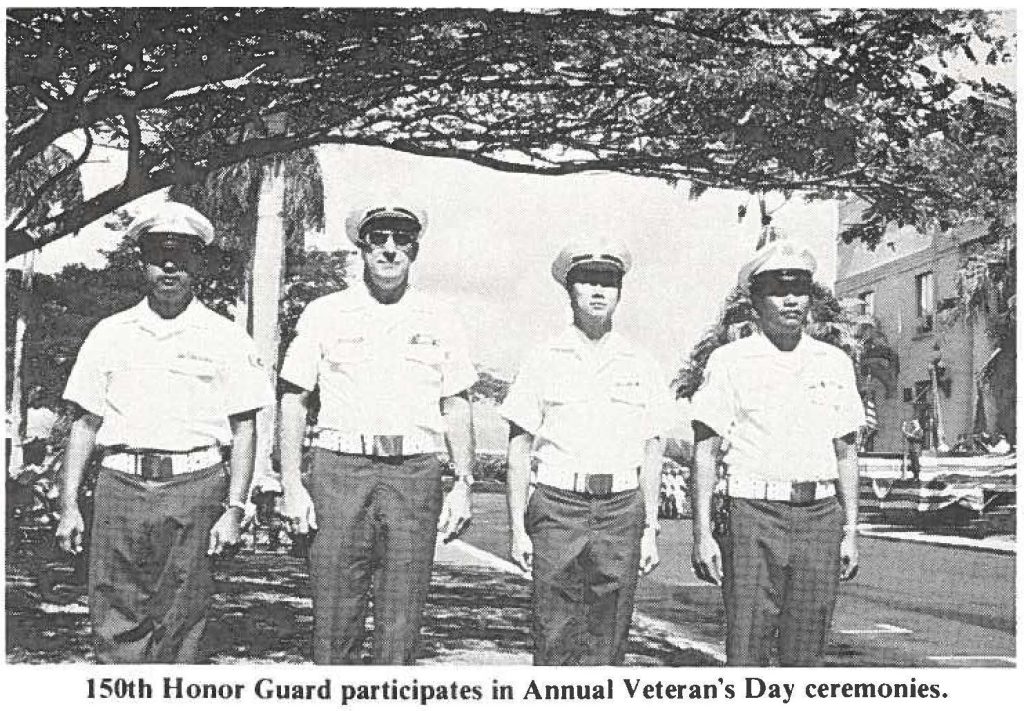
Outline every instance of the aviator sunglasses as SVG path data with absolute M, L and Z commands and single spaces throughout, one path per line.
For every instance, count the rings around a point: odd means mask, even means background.
M 389 239 L 394 241 L 395 246 L 401 249 L 407 249 L 415 243 L 417 239 L 417 235 L 415 231 L 401 230 L 374 229 L 366 232 L 362 238 L 364 242 L 375 248 L 385 247 Z

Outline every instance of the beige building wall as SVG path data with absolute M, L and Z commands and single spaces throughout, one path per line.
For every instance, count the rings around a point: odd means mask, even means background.
M 979 235 L 979 228 L 968 226 L 943 234 L 926 235 L 911 229 L 892 226 L 874 252 L 861 244 L 842 245 L 838 248 L 836 294 L 839 298 L 858 298 L 866 292 L 874 292 L 874 314 L 891 347 L 898 353 L 900 368 L 896 386 L 887 396 L 880 383 L 867 384 L 874 391 L 879 427 L 874 446 L 875 451 L 903 451 L 906 445 L 900 426 L 915 415 L 913 403 L 904 401 L 908 392 L 913 397 L 919 384 L 930 380 L 929 366 L 939 354 L 949 385 L 948 397 L 941 389 L 936 409 L 940 415 L 946 445 L 953 445 L 959 436 L 972 431 L 975 402 L 974 372 L 983 364 L 975 362 L 987 346 L 976 337 L 984 338 L 984 325 L 934 317 L 929 331 L 918 315 L 916 277 L 930 271 L 934 276 L 934 309 L 938 311 L 943 301 L 958 297 L 958 271 L 961 266 L 961 245 Z M 839 228 L 858 218 L 860 207 L 853 202 L 839 207 Z

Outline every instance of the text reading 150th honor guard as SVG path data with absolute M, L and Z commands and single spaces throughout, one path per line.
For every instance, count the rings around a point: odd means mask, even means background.
M 224 699 L 241 699 L 247 687 L 244 683 L 189 682 L 181 677 L 163 677 L 161 684 L 161 697 L 165 699 Z M 295 684 L 279 683 L 269 678 L 260 678 L 253 686 L 251 696 L 258 699 L 331 700 L 331 687 L 329 679 L 317 684 Z M 87 683 L 87 699 L 154 699 L 154 685 L 145 679 L 105 678 L 88 678 Z

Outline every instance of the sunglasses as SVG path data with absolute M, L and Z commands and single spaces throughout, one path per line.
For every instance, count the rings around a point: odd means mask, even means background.
M 790 295 L 801 297 L 810 295 L 812 286 L 810 281 L 802 280 L 783 280 L 767 279 L 758 280 L 754 286 L 753 291 L 764 296 L 775 297 L 783 297 Z
M 184 245 L 170 247 L 157 243 L 145 243 L 140 244 L 140 253 L 142 261 L 147 264 L 162 265 L 169 261 L 178 264 L 189 262 L 198 258 L 201 250 L 190 245 Z
M 396 247 L 403 249 L 407 249 L 413 245 L 417 240 L 417 233 L 413 231 L 401 230 L 395 230 L 375 229 L 366 232 L 362 236 L 363 241 L 374 248 L 380 248 L 386 246 L 389 240 L 393 241 Z
M 567 284 L 580 283 L 597 286 L 608 287 L 621 288 L 622 282 L 622 276 L 618 273 L 612 271 L 600 270 L 588 270 L 576 268 L 567 276 Z

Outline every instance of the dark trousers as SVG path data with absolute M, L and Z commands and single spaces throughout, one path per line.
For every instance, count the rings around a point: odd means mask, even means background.
M 313 660 L 317 664 L 360 664 L 371 583 L 373 588 L 374 662 L 380 664 L 412 664 L 415 659 L 423 611 L 429 587 L 438 523 L 442 503 L 441 464 L 435 455 L 427 454 L 392 459 L 340 454 L 314 447 L 311 474 L 311 493 L 319 526 L 310 551 L 310 569 L 314 610 Z
M 803 505 L 735 498 L 729 500 L 727 529 L 719 541 L 723 558 L 724 576 L 722 589 L 727 621 L 727 664 L 731 666 L 767 666 L 771 663 L 777 629 L 778 661 L 783 666 L 820 666 L 838 593 L 843 515 L 837 498 L 831 497 Z
M 644 502 L 639 490 L 594 497 L 541 485 L 536 488 L 527 506 L 525 521 L 533 546 L 533 621 L 536 665 L 621 665 L 624 661 L 634 602 L 644 521 Z
M 228 483 L 227 467 L 222 464 L 161 482 L 145 481 L 111 469 L 102 469 L 96 486 L 90 549 L 89 602 L 97 658 L 100 663 L 196 663 L 200 660 L 200 646 L 213 591 L 212 561 L 207 554 L 210 530 L 221 514 Z

